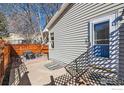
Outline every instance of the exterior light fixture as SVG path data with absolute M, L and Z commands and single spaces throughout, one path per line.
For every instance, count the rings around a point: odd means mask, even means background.
M 112 26 L 115 26 L 117 23 L 118 21 L 120 24 L 124 24 L 124 8 L 121 12 L 121 15 L 115 19 L 112 23 Z

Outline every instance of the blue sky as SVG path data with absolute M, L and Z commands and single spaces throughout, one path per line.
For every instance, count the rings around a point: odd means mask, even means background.
M 20 9 L 20 10 L 19 9 L 19 6 L 25 6 L 27 5 L 23 3 L 17 4 L 16 5 L 18 6 L 15 7 L 14 5 L 16 4 L 10 3 L 7 4 L 6 2 L 6 4 L 2 3 L 0 5 L 0 12 L 2 12 L 6 15 L 8 16 L 9 15 L 13 14 L 16 10 L 23 11 L 23 10 Z M 46 23 L 46 15 L 43 10 L 44 9 L 40 9 L 40 13 L 41 17 L 39 18 L 41 18 L 40 23 L 42 27 L 45 27 Z M 32 7 L 33 11 L 34 12 L 36 12 L 34 13 L 38 12 L 37 5 L 33 4 L 32 3 L 33 9 Z M 44 7 L 48 14 L 48 15 L 52 12 L 46 10 L 49 8 L 45 5 L 47 4 L 44 4 Z M 58 10 L 55 9 L 55 7 L 52 7 L 54 8 L 54 13 Z M 40 3 L 39 4 L 40 6 Z M 41 3 L 41 5 L 42 5 L 42 4 Z M 13 8 L 13 6 L 14 6 L 14 7 Z M 27 7 L 26 8 L 27 10 Z

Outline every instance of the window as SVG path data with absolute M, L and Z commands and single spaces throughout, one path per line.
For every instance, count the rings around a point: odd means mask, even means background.
M 50 33 L 51 41 L 51 47 L 54 48 L 54 33 L 52 33 L 54 32 Z
M 94 35 L 95 33 L 94 42 L 96 44 L 109 44 L 109 21 L 104 22 L 95 24 L 94 25 Z

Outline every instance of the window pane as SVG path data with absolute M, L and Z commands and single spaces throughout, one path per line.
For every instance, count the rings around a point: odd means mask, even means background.
M 51 35 L 51 47 L 54 48 L 54 33 L 49 34 Z
M 97 23 L 99 24 L 94 24 L 94 28 L 95 38 L 95 44 L 109 44 L 109 21 L 105 21 L 107 22 Z
M 51 33 L 51 40 L 54 40 L 54 33 Z

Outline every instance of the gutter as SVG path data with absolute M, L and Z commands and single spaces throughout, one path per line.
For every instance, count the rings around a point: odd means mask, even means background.
M 43 31 L 43 32 L 48 31 L 49 31 L 51 27 L 54 23 L 56 20 L 57 22 L 57 20 L 65 10 L 70 4 L 71 3 L 66 3 L 62 4 L 62 5 L 59 10 L 59 12 L 58 10 L 55 14 L 46 26 L 44 30 Z

